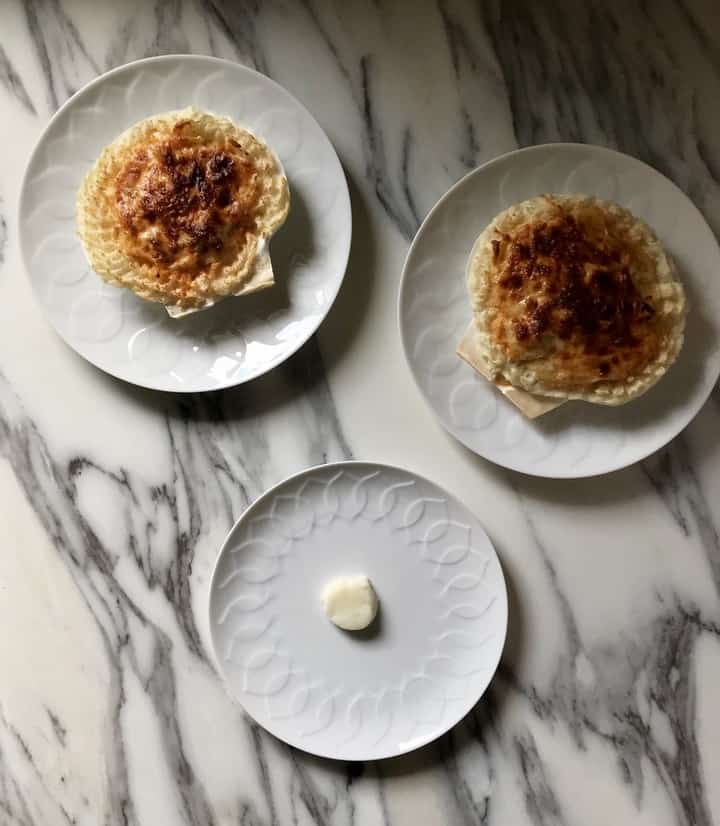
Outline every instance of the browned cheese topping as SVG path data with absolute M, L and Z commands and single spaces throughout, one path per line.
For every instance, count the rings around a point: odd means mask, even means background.
M 602 214 L 583 213 L 578 219 L 558 205 L 557 218 L 525 226 L 512 237 L 499 233 L 492 243 L 495 265 L 488 305 L 498 309 L 490 328 L 491 337 L 514 362 L 554 353 L 559 374 L 554 381 L 559 388 L 602 381 L 621 381 L 635 374 L 655 358 L 659 350 L 661 334 L 651 300 L 639 292 L 631 276 L 637 268 L 651 266 L 632 245 L 613 235 Z
M 170 273 L 190 280 L 202 272 L 213 273 L 233 258 L 235 251 L 244 244 L 246 233 L 255 229 L 255 216 L 259 195 L 257 175 L 250 158 L 235 141 L 223 141 L 222 145 L 207 145 L 192 134 L 188 120 L 175 124 L 171 135 L 138 149 L 122 168 L 115 181 L 115 200 L 120 217 L 119 240 L 126 255 L 139 263 L 152 266 L 158 279 L 165 280 Z

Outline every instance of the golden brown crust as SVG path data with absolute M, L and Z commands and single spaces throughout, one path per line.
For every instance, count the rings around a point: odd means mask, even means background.
M 653 307 L 651 296 L 642 296 L 633 281 L 629 272 L 647 268 L 649 262 L 639 260 L 644 254 L 641 249 L 610 233 L 600 211 L 584 211 L 579 219 L 558 205 L 556 214 L 550 220 L 524 226 L 513 237 L 499 233 L 493 244 L 497 269 L 490 281 L 490 302 L 500 310 L 490 326 L 492 339 L 504 346 L 510 360 L 521 361 L 541 347 L 545 336 L 555 337 L 566 344 L 558 354 L 558 363 L 567 365 L 569 371 L 547 378 L 558 389 L 567 389 L 601 380 L 622 381 L 634 375 L 657 356 L 664 323 Z
M 650 230 L 622 207 L 583 196 L 542 196 L 501 213 L 479 239 L 471 261 L 469 284 L 476 312 L 476 323 L 489 361 L 511 384 L 540 394 L 617 404 L 641 394 L 659 378 L 673 361 L 682 342 L 685 300 L 682 288 L 676 280 L 669 260 Z
M 199 145 L 188 129 L 190 122 L 185 120 L 176 123 L 170 136 L 147 147 L 138 147 L 118 173 L 115 180 L 115 199 L 122 226 L 118 236 L 119 246 L 130 259 L 152 267 L 159 278 L 166 279 L 174 269 L 190 279 L 201 270 L 214 271 L 235 257 L 238 246 L 244 245 L 247 234 L 256 230 L 256 211 L 259 193 L 256 168 L 237 142 L 226 141 L 210 146 Z
M 205 306 L 216 298 L 266 286 L 269 280 L 252 278 L 255 262 L 265 249 L 265 241 L 283 223 L 288 207 L 287 182 L 275 157 L 262 142 L 227 119 L 187 110 L 154 117 L 133 126 L 105 150 L 83 183 L 78 200 L 78 228 L 94 269 L 107 281 L 128 287 L 143 297 L 185 309 Z

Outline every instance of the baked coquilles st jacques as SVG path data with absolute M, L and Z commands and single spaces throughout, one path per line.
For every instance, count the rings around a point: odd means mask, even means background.
M 82 183 L 77 200 L 78 231 L 93 270 L 108 283 L 129 289 L 143 299 L 163 303 L 172 318 L 209 307 L 226 296 L 250 293 L 274 284 L 268 246 L 269 239 L 285 221 L 289 208 L 289 187 L 279 159 L 263 141 L 227 118 L 189 109 L 153 116 L 134 125 L 106 147 Z
M 458 348 L 458 354 L 496 386 L 529 418 L 535 418 L 572 399 L 605 405 L 620 405 L 640 397 L 666 373 L 682 348 L 687 302 L 673 263 L 650 228 L 626 209 L 616 204 L 585 195 L 543 195 L 523 202 L 501 212 L 478 237 L 468 261 L 467 282 L 474 318 Z

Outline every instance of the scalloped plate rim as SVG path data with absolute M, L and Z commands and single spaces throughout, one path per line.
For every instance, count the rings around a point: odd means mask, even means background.
M 347 217 L 348 233 L 341 271 L 326 305 L 318 315 L 316 323 L 288 349 L 254 371 L 252 375 L 238 380 L 233 379 L 199 388 L 161 387 L 149 380 L 135 379 L 79 350 L 56 325 L 45 309 L 44 303 L 30 274 L 29 257 L 26 253 L 22 223 L 18 231 L 21 263 L 31 285 L 32 291 L 46 318 L 56 333 L 69 348 L 86 361 L 107 374 L 129 384 L 151 390 L 181 394 L 191 392 L 211 392 L 236 387 L 265 375 L 297 353 L 317 331 L 329 313 L 341 289 L 348 265 L 352 239 L 352 210 L 346 174 L 332 142 L 313 114 L 288 90 L 272 78 L 245 64 L 212 55 L 173 53 L 137 59 L 112 68 L 89 81 L 78 89 L 55 111 L 44 125 L 28 156 L 21 180 L 17 203 L 18 215 L 23 217 L 27 195 L 29 175 L 36 158 L 45 145 L 45 139 L 55 122 L 83 95 L 95 87 L 110 80 L 116 75 L 133 67 L 137 69 L 149 64 L 175 61 L 192 62 L 211 62 L 222 68 L 250 73 L 263 82 L 271 85 L 290 97 L 296 106 L 304 112 L 324 137 L 336 161 L 342 187 L 340 196 Z
M 222 544 L 214 563 L 209 581 L 206 614 L 209 629 L 210 653 L 215 668 L 228 695 L 242 707 L 244 712 L 276 739 L 304 752 L 322 758 L 343 760 L 349 762 L 387 759 L 408 754 L 431 743 L 448 732 L 468 716 L 485 694 L 496 675 L 507 640 L 509 617 L 509 604 L 507 583 L 500 558 L 494 543 L 481 525 L 481 529 L 491 548 L 498 565 L 501 589 L 499 595 L 502 600 L 501 638 L 494 663 L 488 670 L 488 676 L 482 691 L 468 702 L 466 707 L 441 729 L 412 740 L 412 744 L 402 744 L 399 748 L 354 756 L 339 755 L 331 749 L 316 749 L 295 738 L 284 736 L 270 723 L 263 722 L 249 712 L 238 695 L 229 684 L 219 651 L 212 611 L 213 597 L 217 589 L 217 578 L 221 561 L 226 554 L 237 530 L 244 521 L 251 518 L 258 509 L 279 490 L 291 483 L 320 472 L 365 467 L 380 470 L 400 472 L 438 489 L 460 509 L 469 513 L 480 523 L 478 517 L 460 498 L 426 476 L 403 466 L 369 460 L 349 459 L 314 465 L 291 474 L 271 486 L 252 501 L 233 524 Z
M 684 191 L 671 179 L 649 164 L 636 157 L 609 147 L 589 143 L 569 142 L 549 142 L 522 147 L 502 153 L 484 162 L 461 177 L 437 200 L 421 223 L 409 247 L 403 264 L 398 293 L 396 316 L 403 354 L 414 383 L 421 396 L 445 431 L 470 451 L 500 467 L 539 478 L 575 479 L 596 477 L 624 469 L 657 453 L 682 432 L 698 414 L 709 398 L 720 374 L 720 351 L 716 348 L 713 369 L 714 381 L 709 382 L 704 396 L 700 396 L 688 407 L 683 421 L 675 428 L 668 431 L 662 441 L 645 452 L 620 462 L 609 462 L 590 471 L 574 472 L 571 467 L 565 472 L 543 472 L 526 463 L 486 455 L 475 447 L 455 429 L 451 423 L 439 412 L 420 381 L 409 350 L 407 327 L 403 318 L 403 308 L 409 288 L 409 264 L 420 238 L 438 212 L 470 178 L 480 175 L 493 166 L 501 164 L 516 156 L 556 150 L 563 152 L 586 150 L 630 160 L 655 175 L 662 177 L 691 208 L 708 231 L 716 253 L 720 259 L 720 246 L 716 237 L 700 210 Z M 500 405 L 509 404 L 505 399 L 498 399 Z

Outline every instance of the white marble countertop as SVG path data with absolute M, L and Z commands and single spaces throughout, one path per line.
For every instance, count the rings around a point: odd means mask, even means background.
M 720 672 L 720 439 L 720 396 L 717 391 L 691 426 L 662 453 L 624 472 L 586 481 L 550 482 L 505 472 L 468 453 L 446 435 L 419 397 L 402 357 L 396 323 L 396 289 L 409 240 L 433 202 L 469 168 L 515 146 L 562 139 L 603 143 L 636 155 L 671 177 L 694 199 L 716 231 L 720 228 L 720 10 L 715 2 L 470 2 L 235 3 L 207 0 L 126 4 L 83 0 L 7 0 L 0 10 L 0 487 L 3 518 L 0 587 L 0 824 L 187 824 L 415 826 L 419 824 L 720 824 L 720 715 L 715 698 Z M 335 144 L 351 184 L 355 234 L 346 285 L 320 334 L 284 367 L 235 391 L 184 398 L 143 391 L 113 380 L 82 361 L 54 335 L 33 298 L 19 260 L 15 201 L 28 152 L 52 112 L 79 86 L 110 67 L 147 55 L 176 52 L 211 53 L 255 66 L 287 87 L 314 113 Z M 406 757 L 376 764 L 344 765 L 308 757 L 266 736 L 225 694 L 207 657 L 206 599 L 209 573 L 226 531 L 250 500 L 282 477 L 311 464 L 350 456 L 404 464 L 448 487 L 478 513 L 499 550 L 511 591 L 510 635 L 500 672 L 473 714 L 442 740 Z

